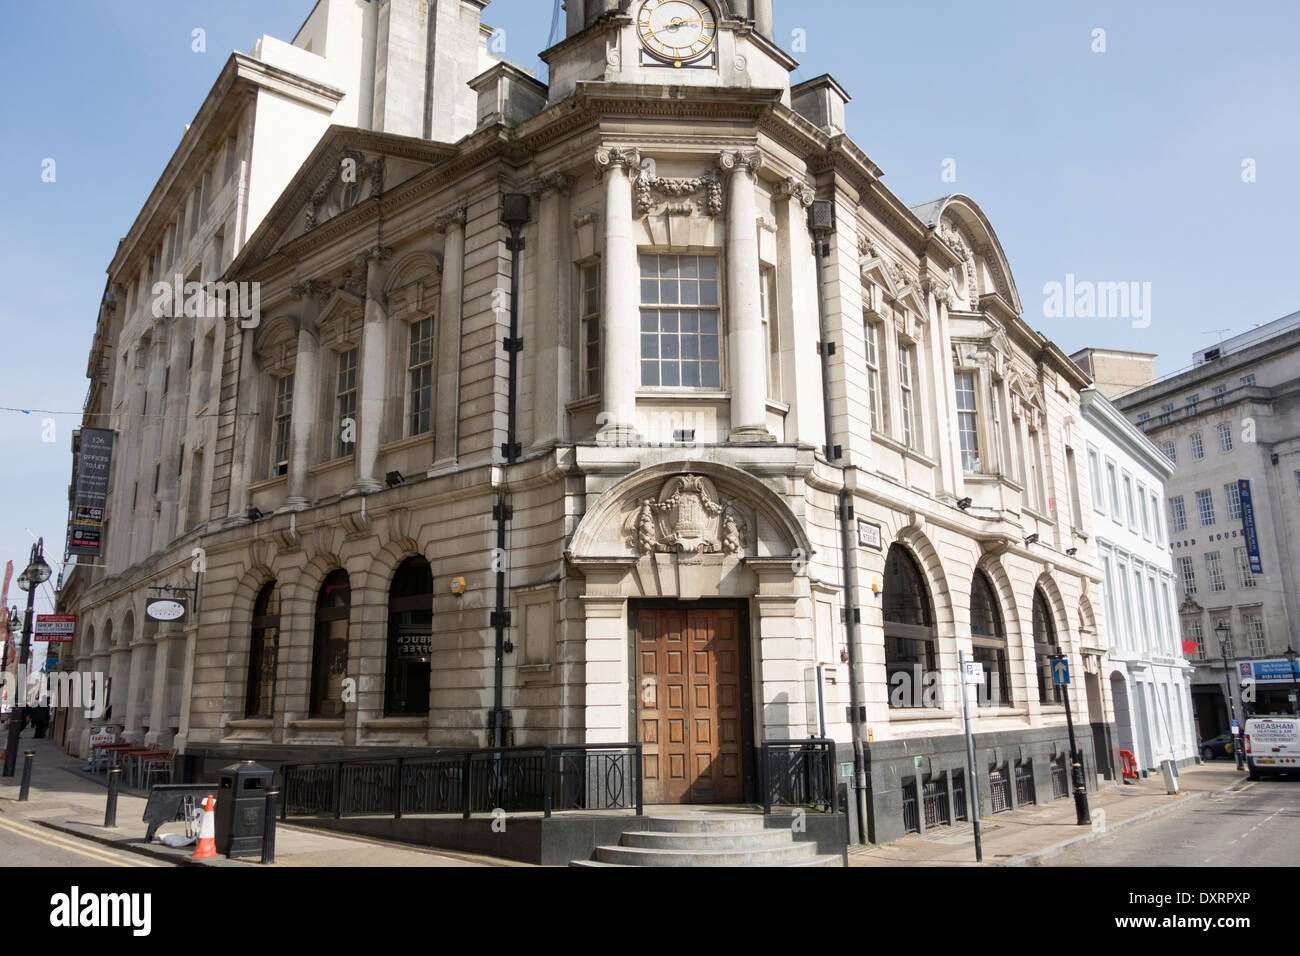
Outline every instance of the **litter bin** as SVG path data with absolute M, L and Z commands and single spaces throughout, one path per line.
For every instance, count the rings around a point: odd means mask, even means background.
M 265 823 L 265 791 L 270 788 L 274 771 L 249 760 L 223 768 L 220 772 L 215 811 L 215 839 L 217 851 L 231 858 L 261 854 Z

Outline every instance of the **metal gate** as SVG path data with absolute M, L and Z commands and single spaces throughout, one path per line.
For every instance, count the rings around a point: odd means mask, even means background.
M 902 788 L 902 796 L 904 829 L 905 833 L 919 833 L 920 829 L 916 784 L 916 778 L 908 778 L 903 781 Z
M 991 813 L 1005 812 L 1011 810 L 1010 789 L 1010 782 L 1000 769 L 992 769 L 989 774 L 990 799 Z
M 930 778 L 925 781 L 923 787 L 925 822 L 927 828 L 950 825 L 951 821 L 949 810 L 946 774 L 942 774 L 937 778 Z
M 1034 781 L 1031 760 L 1015 765 L 1015 781 L 1018 807 L 1036 803 Z

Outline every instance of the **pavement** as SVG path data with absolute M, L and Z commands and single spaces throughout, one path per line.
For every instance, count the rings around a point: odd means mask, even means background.
M 1214 795 L 1235 789 L 1247 780 L 1246 773 L 1237 771 L 1233 762 L 1225 760 L 1180 768 L 1178 795 L 1167 794 L 1160 773 L 1122 786 L 1104 780 L 1101 789 L 1088 795 L 1092 824 L 1079 826 L 1073 799 L 1067 798 L 981 818 L 982 864 L 975 862 L 973 826 L 966 824 L 930 829 L 923 835 L 913 834 L 891 844 L 849 848 L 850 867 L 943 866 L 1024 866 L 1050 862 L 1053 857 L 1138 823 L 1195 806 Z
M 37 827 L 51 839 L 69 845 L 76 841 L 89 841 L 109 847 L 114 852 L 129 852 L 172 864 L 226 867 L 261 867 L 260 856 L 243 859 L 190 860 L 194 848 L 169 848 L 157 842 L 145 844 L 146 825 L 142 819 L 147 800 L 143 791 L 119 788 L 115 829 L 103 827 L 108 790 L 103 775 L 84 772 L 85 761 L 64 754 L 51 739 L 34 740 L 30 728 L 21 736 L 15 776 L 0 779 L 0 843 L 16 840 L 30 840 Z M 314 829 L 281 823 L 276 828 L 275 867 L 369 866 L 374 867 L 431 867 L 527 866 L 521 863 L 463 853 L 433 850 L 364 837 L 331 835 Z M 28 802 L 18 801 L 25 751 L 36 751 Z M 184 832 L 184 824 L 179 822 L 160 827 L 159 834 Z

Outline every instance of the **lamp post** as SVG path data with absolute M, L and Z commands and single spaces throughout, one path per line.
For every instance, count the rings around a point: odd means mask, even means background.
M 51 571 L 43 556 L 43 539 L 39 539 L 32 549 L 29 564 L 18 578 L 18 586 L 27 593 L 27 609 L 22 632 L 22 642 L 18 660 L 18 685 L 13 713 L 11 717 L 2 774 L 3 777 L 14 777 L 19 738 L 23 723 L 17 712 L 17 695 L 25 695 L 26 667 L 30 658 L 30 649 L 34 617 L 34 603 L 36 592 L 41 584 L 49 579 Z
M 1231 684 L 1230 661 L 1233 657 L 1230 628 L 1226 621 L 1220 620 L 1214 630 L 1219 640 L 1221 655 L 1224 662 L 1225 672 L 1225 688 L 1227 696 L 1230 720 L 1230 726 L 1237 721 L 1236 706 L 1232 695 Z M 1239 723 L 1236 731 L 1233 735 L 1234 751 L 1236 766 L 1239 771 L 1243 769 L 1243 760 L 1242 743 Z
M 1300 683 L 1300 678 L 1297 674 L 1296 662 L 1300 655 L 1289 644 L 1283 656 L 1288 661 L 1293 687 Z M 1292 700 L 1294 710 L 1300 715 L 1300 693 L 1293 691 Z

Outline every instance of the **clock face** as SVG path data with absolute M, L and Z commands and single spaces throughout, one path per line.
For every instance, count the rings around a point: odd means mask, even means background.
M 656 57 L 678 65 L 696 60 L 710 51 L 716 38 L 716 22 L 711 7 L 703 0 L 645 0 L 636 19 L 638 34 L 645 49 Z

